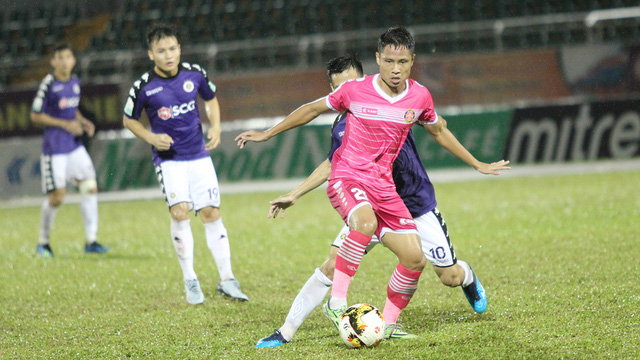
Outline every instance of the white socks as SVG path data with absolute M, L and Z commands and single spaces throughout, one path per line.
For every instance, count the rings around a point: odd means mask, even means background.
M 340 298 L 332 296 L 331 296 L 329 300 L 329 305 L 330 309 L 334 310 L 343 307 L 347 306 L 347 299 L 345 298 Z M 335 271 L 334 273 L 334 279 L 335 277 Z
M 221 280 L 224 281 L 234 278 L 231 265 L 231 259 L 228 235 L 221 218 L 219 220 L 204 224 L 207 244 L 213 256 L 217 266 Z
M 94 242 L 97 240 L 98 222 L 98 198 L 97 194 L 88 193 L 82 196 L 80 204 L 81 213 L 83 218 L 86 238 L 86 242 L 89 244 Z
M 49 243 L 50 231 L 52 227 L 59 207 L 52 207 L 49 203 L 49 199 L 45 199 L 41 209 L 41 221 L 39 239 L 38 245 L 44 245 Z
M 318 267 L 314 273 L 307 281 L 292 303 L 290 310 L 283 325 L 279 330 L 287 341 L 291 341 L 295 333 L 299 327 L 312 311 L 322 303 L 333 282 L 323 274 Z
M 192 232 L 190 226 L 190 220 L 178 221 L 171 219 L 171 231 L 172 241 L 177 254 L 179 263 L 183 273 L 183 279 L 188 280 L 197 279 L 197 276 L 194 270 L 193 261 L 193 257 L 194 241 Z
M 473 282 L 473 273 L 469 265 L 465 262 L 461 260 L 457 260 L 457 264 L 461 266 L 464 271 L 465 275 L 462 284 L 463 288 L 469 285 Z

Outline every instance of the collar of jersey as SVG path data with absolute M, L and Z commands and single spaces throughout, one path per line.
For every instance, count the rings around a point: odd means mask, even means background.
M 180 73 L 182 68 L 182 64 L 179 64 L 177 73 L 173 76 L 167 77 L 163 77 L 156 72 L 155 71 L 155 67 L 151 69 L 151 73 L 156 77 L 162 80 L 171 80 L 177 77 Z
M 377 93 L 392 104 L 400 100 L 405 97 L 408 92 L 409 88 L 409 83 L 408 78 L 405 82 L 406 86 L 405 85 L 405 90 L 401 93 L 394 97 L 390 96 L 381 89 L 377 82 L 378 78 L 379 78 L 379 74 L 376 74 L 373 79 L 373 86 Z

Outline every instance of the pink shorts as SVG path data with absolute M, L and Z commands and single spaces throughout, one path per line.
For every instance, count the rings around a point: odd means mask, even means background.
M 331 204 L 338 212 L 347 225 L 350 217 L 354 211 L 362 206 L 369 205 L 373 210 L 376 216 L 378 224 L 375 234 L 380 240 L 387 232 L 400 233 L 418 233 L 413 218 L 400 197 L 395 191 L 389 192 L 372 191 L 369 187 L 358 182 L 345 179 L 335 179 L 329 181 L 329 185 L 327 191 Z

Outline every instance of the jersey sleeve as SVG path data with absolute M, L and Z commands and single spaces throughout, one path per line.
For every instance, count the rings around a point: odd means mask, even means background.
M 204 70 L 199 64 L 183 62 L 182 61 L 181 65 L 183 69 L 190 72 L 194 72 L 199 75 L 194 79 L 198 86 L 198 92 L 201 98 L 206 101 L 212 100 L 216 94 L 216 88 L 215 84 L 208 79 L 206 70 Z
M 434 103 L 431 95 L 429 91 L 425 89 L 425 108 L 418 119 L 417 122 L 422 125 L 433 124 L 438 121 L 438 116 L 434 109 Z
M 37 92 L 33 102 L 31 110 L 36 113 L 42 113 L 46 111 L 47 105 L 47 96 L 50 90 L 50 86 L 54 79 L 52 75 L 49 74 L 44 78 L 40 84 Z
M 142 91 L 142 79 L 139 79 L 134 83 L 129 92 L 128 97 L 125 104 L 124 110 L 124 114 L 127 118 L 138 120 L 141 116 L 145 103 L 144 93 Z
M 349 106 L 350 102 L 349 96 L 349 91 L 353 85 L 353 81 L 348 81 L 342 84 L 326 97 L 326 106 L 335 111 L 342 112 L 347 110 Z

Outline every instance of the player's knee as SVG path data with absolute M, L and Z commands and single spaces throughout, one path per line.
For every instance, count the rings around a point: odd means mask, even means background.
M 56 191 L 49 193 L 48 199 L 50 207 L 57 207 L 61 205 L 63 201 L 66 192 L 57 190 Z
M 420 256 L 419 256 L 411 255 L 413 256 L 408 256 L 404 258 L 400 261 L 402 265 L 406 268 L 410 270 L 417 271 L 422 271 L 426 265 L 427 261 L 424 255 Z
M 59 207 L 62 203 L 63 197 L 61 196 L 54 196 L 49 198 L 49 206 L 54 207 Z
M 171 207 L 170 212 L 172 219 L 176 221 L 184 221 L 189 219 L 189 210 L 187 206 L 181 206 L 184 204 L 178 204 Z
M 359 217 L 361 218 L 352 219 L 350 223 L 350 228 L 368 236 L 373 236 L 377 228 L 377 220 L 373 217 Z
M 217 221 L 221 216 L 219 208 L 209 207 L 202 208 L 198 213 L 199 217 L 200 216 L 203 223 L 207 223 Z
M 79 182 L 78 185 L 78 189 L 81 195 L 95 194 L 98 192 L 97 183 L 95 179 L 87 179 L 89 180 L 84 180 Z

